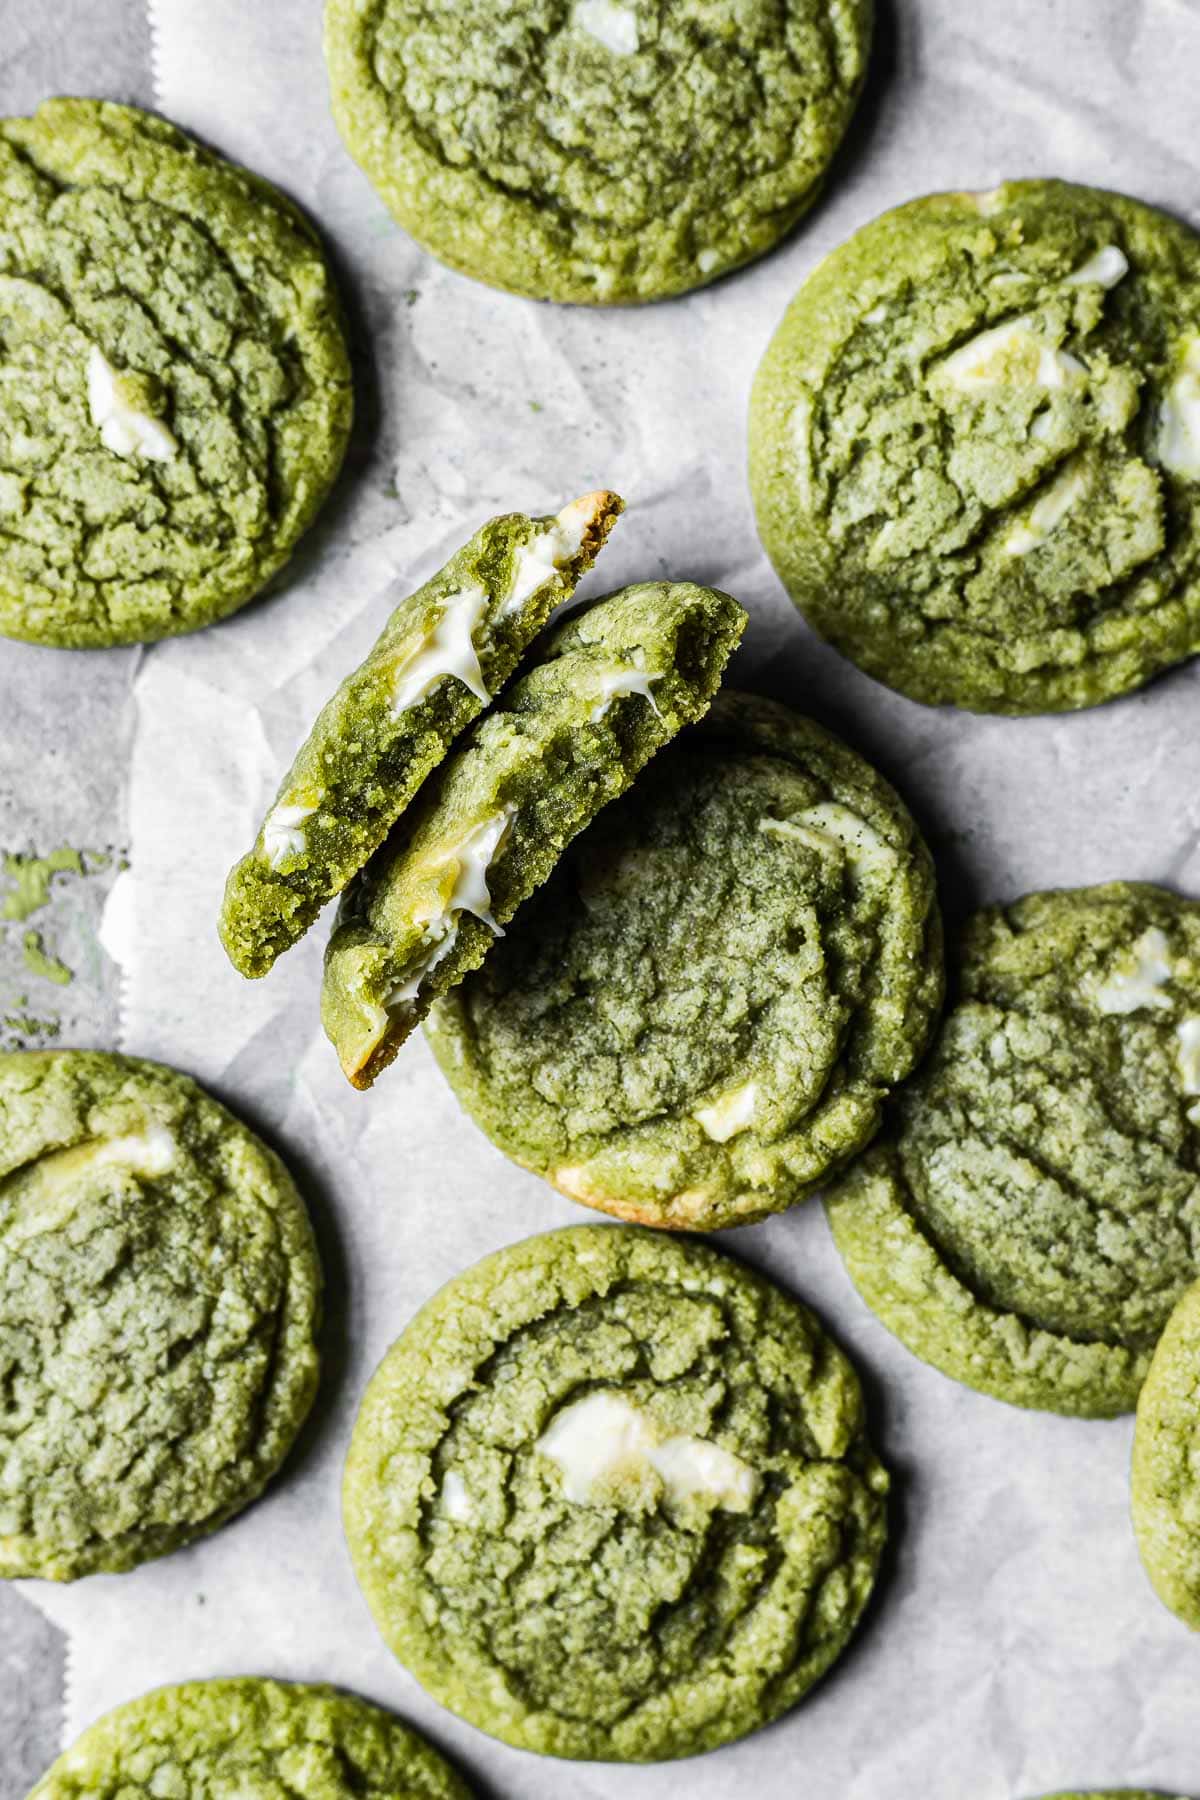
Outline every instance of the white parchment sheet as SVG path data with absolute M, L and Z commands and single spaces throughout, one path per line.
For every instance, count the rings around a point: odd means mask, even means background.
M 392 584 L 420 582 L 487 514 L 506 507 L 546 511 L 598 483 L 617 487 L 631 503 L 604 561 L 604 586 L 660 573 L 715 582 L 740 596 L 754 619 L 733 679 L 773 691 L 842 731 L 895 779 L 931 835 L 950 906 L 1116 876 L 1159 878 L 1200 894 L 1200 663 L 1139 696 L 1081 717 L 1015 723 L 933 713 L 886 693 L 815 642 L 795 616 L 758 547 L 744 479 L 744 411 L 753 368 L 790 295 L 821 254 L 879 211 L 916 193 L 1044 172 L 1126 188 L 1200 223 L 1200 9 L 1195 0 L 902 0 L 883 6 L 875 78 L 825 203 L 777 255 L 707 292 L 641 311 L 558 310 L 499 295 L 442 270 L 405 239 L 342 149 L 327 112 L 318 0 L 152 0 L 160 109 L 286 187 L 318 220 L 338 256 L 361 358 L 361 422 L 347 477 L 279 593 L 217 629 L 149 651 L 136 678 L 131 796 L 132 864 L 110 922 L 124 964 L 123 1047 L 187 1067 L 247 1115 L 286 1155 L 308 1191 L 326 1253 L 331 1313 L 324 1392 L 299 1454 L 262 1504 L 209 1541 L 130 1575 L 25 1590 L 71 1637 L 67 1738 L 108 1707 L 164 1681 L 246 1671 L 335 1681 L 396 1707 L 451 1751 L 485 1794 L 521 1800 L 757 1796 L 765 1800 L 1010 1800 L 1063 1786 L 1150 1785 L 1200 1797 L 1200 1646 L 1159 1607 L 1141 1573 L 1126 1516 L 1130 1423 L 1088 1424 L 1019 1413 L 959 1388 L 914 1362 L 865 1311 L 842 1273 L 817 1206 L 735 1234 L 733 1247 L 814 1303 L 866 1372 L 875 1436 L 895 1473 L 894 1551 L 854 1650 L 804 1707 L 766 1734 L 687 1765 L 637 1769 L 544 1762 L 495 1744 L 434 1706 L 384 1650 L 354 1584 L 340 1529 L 338 1481 L 357 1401 L 371 1368 L 414 1310 L 442 1281 L 496 1246 L 587 1215 L 504 1161 L 460 1114 L 418 1039 L 368 1097 L 350 1092 L 318 1028 L 319 928 L 262 983 L 246 984 L 226 965 L 213 928 L 221 887 L 313 713 L 382 625 Z

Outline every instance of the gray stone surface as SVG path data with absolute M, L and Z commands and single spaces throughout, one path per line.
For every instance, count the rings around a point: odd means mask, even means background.
M 126 719 L 138 651 L 102 653 L 43 650 L 0 639 L 0 852 L 45 853 L 64 843 L 103 852 L 123 847 Z M 116 1028 L 117 998 L 113 967 L 100 951 L 94 935 L 113 866 L 85 880 L 67 875 L 56 878 L 49 906 L 26 921 L 0 922 L 0 1042 L 6 1046 L 45 1035 L 1 1023 L 17 1014 L 58 1026 L 57 1043 L 111 1045 Z M 92 94 L 149 105 L 152 100 L 149 33 L 141 0 L 59 0 L 38 6 L 0 0 L 0 115 L 21 114 L 52 93 Z M 26 1598 L 0 1582 L 0 1800 L 19 1800 L 58 1750 L 65 1671 L 65 1641 Z M 33 928 L 75 974 L 67 987 L 33 975 L 24 962 L 24 933 Z

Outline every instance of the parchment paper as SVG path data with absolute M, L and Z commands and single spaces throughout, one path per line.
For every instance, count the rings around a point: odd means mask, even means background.
M 752 1792 L 766 1800 L 1008 1800 L 1065 1786 L 1148 1785 L 1200 1796 L 1199 1647 L 1159 1606 L 1141 1573 L 1126 1515 L 1130 1423 L 1088 1424 L 1019 1413 L 959 1388 L 918 1364 L 867 1314 L 843 1274 L 815 1205 L 725 1240 L 815 1305 L 865 1370 L 875 1435 L 896 1474 L 893 1555 L 857 1645 L 804 1707 L 766 1734 L 688 1765 L 634 1770 L 544 1762 L 498 1746 L 437 1708 L 388 1656 L 356 1591 L 340 1530 L 337 1483 L 356 1404 L 369 1371 L 414 1310 L 443 1280 L 501 1243 L 589 1216 L 508 1165 L 463 1118 L 418 1040 L 368 1097 L 347 1089 L 317 1026 L 320 928 L 262 984 L 244 984 L 225 963 L 213 930 L 221 887 L 312 714 L 383 623 L 393 582 L 418 583 L 486 514 L 505 506 L 545 510 L 601 482 L 632 502 L 604 562 L 603 586 L 662 572 L 719 583 L 744 599 L 754 622 L 733 679 L 772 691 L 831 724 L 878 762 L 908 797 L 938 853 L 948 908 L 1112 876 L 1159 878 L 1200 894 L 1199 664 L 1137 697 L 1080 717 L 1012 723 L 933 713 L 886 693 L 815 642 L 795 616 L 759 549 L 744 481 L 744 410 L 753 369 L 790 295 L 821 254 L 883 208 L 922 191 L 1046 172 L 1132 190 L 1200 223 L 1196 88 L 1200 19 L 1194 0 L 918 0 L 883 9 L 874 81 L 824 205 L 776 256 L 705 293 L 640 311 L 557 310 L 494 294 L 432 264 L 396 229 L 341 147 L 327 112 L 316 0 L 152 0 L 159 105 L 165 113 L 287 187 L 318 219 L 339 258 L 361 359 L 362 422 L 348 477 L 278 594 L 217 629 L 149 651 L 136 677 L 130 806 L 133 871 L 119 883 L 107 940 L 124 958 L 123 1046 L 188 1067 L 272 1138 L 303 1180 L 323 1237 L 332 1311 L 323 1399 L 299 1454 L 260 1506 L 209 1541 L 128 1576 L 25 1590 L 70 1636 L 67 1738 L 107 1707 L 165 1680 L 246 1671 L 337 1681 L 391 1705 L 427 1729 L 495 1796 L 713 1800 Z

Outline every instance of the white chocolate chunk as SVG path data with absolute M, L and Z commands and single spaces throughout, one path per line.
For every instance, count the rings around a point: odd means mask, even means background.
M 600 1489 L 609 1487 L 625 1472 L 637 1476 L 648 1466 L 657 1473 L 669 1498 L 676 1501 L 700 1496 L 723 1510 L 745 1512 L 752 1506 L 761 1481 L 757 1473 L 737 1456 L 706 1440 L 685 1433 L 662 1438 L 647 1414 L 617 1393 L 596 1391 L 560 1410 L 538 1440 L 534 1448 L 559 1466 L 565 1498 L 575 1504 L 588 1504 Z
M 835 845 L 857 874 L 893 866 L 897 852 L 863 818 L 851 809 L 836 802 L 827 802 L 810 807 L 788 819 L 762 818 L 759 829 L 771 835 L 799 840 L 820 851 Z
M 1096 284 L 1106 289 L 1112 289 L 1125 277 L 1130 267 L 1127 257 L 1118 246 L 1110 245 L 1102 248 L 1067 278 L 1068 285 Z
M 306 841 L 302 823 L 318 809 L 316 804 L 294 804 L 280 803 L 270 810 L 262 827 L 263 854 L 271 869 L 278 871 L 291 859 L 304 853 Z
M 618 55 L 631 55 L 639 49 L 639 34 L 636 12 L 628 5 L 619 4 L 617 0 L 576 0 L 572 16 L 572 23 L 590 35 L 612 53 Z
M 1002 184 L 989 190 L 966 191 L 962 197 L 973 204 L 980 215 L 986 217 L 991 216 L 1004 208 L 1006 187 Z
M 491 913 L 491 900 L 487 879 L 489 868 L 510 826 L 515 810 L 510 806 L 475 827 L 432 866 L 436 869 L 457 864 L 451 893 L 440 910 L 417 920 L 428 925 L 419 961 L 412 965 L 404 981 L 396 985 L 387 996 L 387 1007 L 416 1000 L 423 982 L 450 952 L 457 937 L 459 916 L 466 911 L 479 918 L 499 937 L 505 934 Z
M 1023 556 L 1043 544 L 1066 518 L 1079 500 L 1087 494 L 1093 484 L 1088 466 L 1077 458 L 1069 460 L 1031 509 L 1025 520 L 1015 523 L 1004 540 L 1003 550 L 1009 556 Z
M 1200 1096 L 1200 1017 L 1190 1016 L 1183 1019 L 1175 1028 L 1178 1042 L 1177 1060 L 1183 1091 L 1188 1096 Z M 1190 1118 L 1195 1111 L 1194 1107 L 1189 1113 Z
M 966 394 L 984 393 L 1008 387 L 1033 386 L 1050 390 L 1063 388 L 1086 373 L 1083 364 L 1068 352 L 1051 346 L 1037 334 L 1029 317 L 1021 316 L 1002 325 L 985 330 L 934 365 L 930 373 L 933 385 Z
M 572 502 L 558 513 L 553 525 L 517 549 L 508 591 L 501 604 L 500 613 L 506 615 L 521 609 L 539 589 L 579 555 L 589 526 L 594 518 L 593 500 L 589 495 Z
M 453 948 L 457 935 L 457 926 L 443 924 L 443 928 L 426 939 L 426 947 L 417 962 L 412 965 L 408 977 L 401 983 L 394 986 L 387 995 L 386 1006 L 389 1009 L 403 1003 L 410 1003 L 416 1000 L 423 982 Z M 381 1038 L 387 1026 L 387 1015 L 385 1010 L 379 1032 Z
M 177 1152 L 176 1140 L 170 1130 L 159 1122 L 152 1122 L 142 1132 L 104 1140 L 86 1147 L 86 1162 L 89 1167 L 119 1166 L 128 1168 L 137 1174 L 153 1177 L 165 1174 L 175 1163 Z M 84 1153 L 82 1149 L 76 1153 L 82 1160 Z
M 615 700 L 632 695 L 640 695 L 646 699 L 657 716 L 661 716 L 651 691 L 652 685 L 662 680 L 662 674 L 647 674 L 636 658 L 631 665 L 615 666 L 600 673 L 598 697 L 589 715 L 591 721 L 596 722 L 605 715 Z
M 1111 1015 L 1128 1015 L 1145 1008 L 1170 1009 L 1172 1001 L 1160 988 L 1172 975 L 1168 941 L 1161 928 L 1151 927 L 1141 934 L 1123 960 L 1106 980 L 1091 979 L 1085 986 L 1085 994 L 1100 1012 Z
M 720 261 L 720 253 L 711 246 L 700 251 L 696 259 L 697 266 L 701 273 L 707 274 L 712 272 L 718 265 Z
M 759 1093 L 757 1082 L 749 1082 L 720 1095 L 706 1106 L 694 1110 L 693 1116 L 710 1139 L 723 1144 L 752 1124 Z
M 448 677 L 456 678 L 486 705 L 491 697 L 484 683 L 473 636 L 487 609 L 487 595 L 481 586 L 470 586 L 446 597 L 433 630 L 408 655 L 396 670 L 392 709 L 395 717 L 422 701 L 439 682 Z
M 454 1470 L 447 1472 L 443 1483 L 441 1497 L 443 1509 L 447 1517 L 456 1522 L 467 1522 L 472 1517 L 473 1511 L 469 1495 L 462 1477 Z
M 107 360 L 98 347 L 93 346 L 89 354 L 87 369 L 88 403 L 92 423 L 100 432 L 102 441 L 109 450 L 124 458 L 135 456 L 154 461 L 169 461 L 178 453 L 178 442 L 169 429 L 159 420 L 129 405 L 125 397 L 119 374 Z
M 166 1174 L 175 1163 L 178 1147 L 172 1132 L 159 1122 L 151 1122 L 140 1132 L 86 1142 L 42 1157 L 17 1175 L 17 1203 L 6 1225 L 6 1241 L 10 1247 L 64 1227 L 74 1210 L 80 1180 L 93 1171 L 110 1167 L 150 1179 Z
M 1179 371 L 1161 403 L 1156 442 L 1156 458 L 1163 468 L 1186 479 L 1200 481 L 1200 337 L 1193 337 L 1186 344 Z

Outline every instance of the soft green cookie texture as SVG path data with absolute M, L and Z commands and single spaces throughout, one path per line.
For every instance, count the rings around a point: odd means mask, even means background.
M 943 992 L 941 930 L 930 857 L 899 797 L 861 758 L 814 724 L 771 702 L 725 691 L 702 723 L 662 756 L 628 795 L 577 840 L 552 879 L 478 971 L 439 1002 L 426 1024 L 438 1061 L 465 1107 L 502 1149 L 576 1199 L 643 1224 L 699 1229 L 741 1224 L 795 1204 L 874 1135 L 888 1089 L 909 1073 L 926 1046 Z
M 33 117 L 0 121 L 0 633 L 72 649 L 151 640 L 201 627 L 243 605 L 284 565 L 339 470 L 352 416 L 351 379 L 332 279 L 313 231 L 289 203 L 265 182 L 202 148 L 170 124 L 129 107 L 78 98 L 44 102 Z
M 1130 690 L 1200 648 L 1200 238 L 1184 225 L 1130 198 L 1056 182 L 1029 181 L 917 200 L 873 222 L 816 267 L 779 327 L 755 379 L 751 408 L 751 477 L 762 540 L 790 594 L 814 627 L 870 674 L 918 701 L 1013 715 L 1087 707 Z
M 625 588 L 570 616 L 548 641 L 543 659 L 510 688 L 447 760 L 372 863 L 347 889 L 326 958 L 321 1017 L 349 1081 L 365 1089 L 390 1061 L 435 1000 L 481 963 L 519 906 L 548 878 L 568 842 L 629 786 L 648 760 L 684 727 L 706 712 L 747 618 L 730 596 L 691 584 L 658 582 Z
M 509 514 L 490 520 L 428 583 L 398 604 L 365 662 L 348 677 L 321 713 L 285 778 L 252 848 L 228 876 L 220 923 L 221 939 L 234 966 L 247 976 L 260 977 L 310 926 L 320 910 L 363 867 L 453 741 L 503 687 L 556 605 L 569 598 L 597 555 L 624 504 L 617 495 L 603 490 L 584 496 L 551 518 Z
M 1193 1630 L 1200 1630 L 1200 1287 L 1199 1283 L 1188 1290 L 1177 1305 L 1158 1344 L 1138 1402 L 1132 1465 L 1132 1517 L 1143 1564 L 1161 1600 Z
M 334 114 L 347 145 L 402 226 L 443 262 L 478 279 L 535 298 L 596 304 L 646 301 L 695 288 L 772 248 L 812 203 L 852 114 L 866 74 L 873 0 L 534 0 L 500 9 L 486 0 L 326 0 L 325 39 Z
M 1200 1269 L 1200 905 L 1147 885 L 1116 884 L 1040 894 L 974 916 L 958 949 L 958 995 L 928 1061 L 894 1101 L 885 1134 L 826 1197 L 834 1238 L 862 1295 L 886 1325 L 918 1356 L 967 1385 L 1014 1404 L 1083 1416 L 1109 1416 L 1133 1409 L 1156 1342 L 1177 1300 Z
M 28 1800 L 134 1800 L 134 1796 L 171 1796 L 173 1800 L 278 1800 L 285 1794 L 292 1800 L 470 1800 L 469 1789 L 421 1736 L 379 1707 L 324 1686 L 288 1685 L 248 1676 L 160 1688 L 109 1713 L 85 1732 L 49 1769 Z
M 444 1287 L 393 1346 L 369 1385 L 351 1442 L 343 1491 L 348 1541 L 364 1593 L 388 1645 L 435 1698 L 479 1728 L 515 1746 L 558 1756 L 611 1761 L 659 1761 L 705 1751 L 754 1731 L 795 1704 L 842 1651 L 870 1596 L 885 1537 L 887 1477 L 867 1444 L 859 1381 L 809 1311 L 765 1280 L 699 1244 L 619 1227 L 589 1226 L 539 1236 L 489 1257 Z
M 320 1271 L 306 1211 L 284 1166 L 251 1132 L 187 1078 L 168 1068 L 115 1055 L 67 1051 L 0 1054 L 0 1575 L 70 1579 L 98 1571 L 123 1571 L 212 1530 L 258 1495 L 283 1461 L 311 1404 L 316 1388 Z

